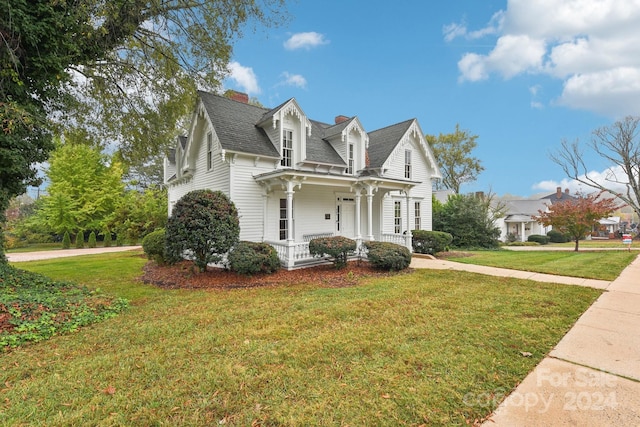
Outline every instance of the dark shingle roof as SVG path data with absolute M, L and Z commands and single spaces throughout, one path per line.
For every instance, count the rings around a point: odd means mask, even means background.
M 368 133 L 369 137 L 369 154 L 370 168 L 380 168 L 392 152 L 399 142 L 402 137 L 407 132 L 414 120 L 414 118 L 406 121 L 393 125 Z
M 311 136 L 307 135 L 306 155 L 308 160 L 314 162 L 325 163 L 346 166 L 345 162 L 335 150 L 330 143 L 325 140 L 325 131 L 331 127 L 329 125 L 316 121 L 310 120 L 312 125 Z
M 256 126 L 267 110 L 263 108 L 240 102 L 199 90 L 199 95 L 215 129 L 223 149 L 274 157 L 279 157 L 279 152 L 269 139 L 264 130 Z

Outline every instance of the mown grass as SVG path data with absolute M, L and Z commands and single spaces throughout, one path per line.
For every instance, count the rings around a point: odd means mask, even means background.
M 618 251 L 585 251 L 581 252 L 567 251 L 519 251 L 501 250 L 499 251 L 474 251 L 468 252 L 471 256 L 446 258 L 449 260 L 463 263 L 528 271 L 534 272 L 603 280 L 613 280 L 618 277 L 622 270 L 627 266 L 638 256 L 638 252 Z
M 21 264 L 25 269 L 42 271 L 56 278 L 69 278 L 133 300 L 132 308 L 117 317 L 69 335 L 17 349 L 1 356 L 0 371 L 3 387 L 0 403 L 0 425 L 253 425 L 460 425 L 487 416 L 503 396 L 519 383 L 555 344 L 599 294 L 599 290 L 445 271 L 420 271 L 379 279 L 368 279 L 351 288 L 325 288 L 303 283 L 296 286 L 219 291 L 161 290 L 135 281 L 145 260 L 132 252 Z

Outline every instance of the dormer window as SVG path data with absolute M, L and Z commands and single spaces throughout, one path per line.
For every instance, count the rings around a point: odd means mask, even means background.
M 292 167 L 293 151 L 293 132 L 290 130 L 284 130 L 283 132 L 282 153 L 281 166 L 288 167 Z
M 348 147 L 348 167 L 347 172 L 349 175 L 353 175 L 354 171 L 354 144 L 349 144 Z
M 411 151 L 409 150 L 405 150 L 405 160 L 404 171 L 404 175 L 406 179 L 411 179 L 412 167 Z

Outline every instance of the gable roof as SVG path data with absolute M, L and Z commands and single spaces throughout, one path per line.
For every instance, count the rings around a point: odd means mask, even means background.
M 371 168 L 380 168 L 391 154 L 401 139 L 406 133 L 414 121 L 414 118 L 406 121 L 393 125 L 368 133 L 369 137 L 369 159 Z
M 254 125 L 265 115 L 266 109 L 202 91 L 198 91 L 202 103 L 217 134 L 222 148 L 226 150 L 242 152 L 273 157 L 279 157 L 279 152 L 271 142 L 263 129 Z
M 563 201 L 572 200 L 577 200 L 578 198 L 569 194 L 568 190 L 565 190 L 565 192 L 562 192 L 560 187 L 559 187 L 556 192 L 553 193 L 543 197 L 540 199 L 545 199 L 549 200 L 552 204 L 555 203 Z
M 325 131 L 331 128 L 331 126 L 314 120 L 310 120 L 312 128 L 311 129 L 311 134 L 307 136 L 306 152 L 307 160 L 314 162 L 332 164 L 342 166 L 346 166 L 345 162 L 326 139 Z

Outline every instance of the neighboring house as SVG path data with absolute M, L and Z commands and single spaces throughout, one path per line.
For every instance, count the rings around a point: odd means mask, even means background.
M 512 200 L 504 201 L 505 208 L 504 210 L 505 216 L 496 220 L 496 226 L 501 230 L 500 240 L 505 241 L 512 240 L 525 242 L 530 235 L 545 235 L 552 227 L 544 227 L 533 218 L 539 215 L 539 211 L 545 211 L 549 202 L 546 198 L 534 200 Z
M 185 194 L 195 189 L 210 189 L 223 191 L 237 205 L 240 221 L 240 240 L 266 241 L 276 248 L 283 265 L 292 268 L 311 259 L 307 245 L 312 238 L 337 235 L 355 239 L 359 246 L 366 240 L 390 241 L 411 247 L 411 229 L 431 230 L 432 180 L 441 178 L 434 156 L 416 119 L 412 119 L 367 133 L 358 117 L 337 116 L 333 125 L 309 119 L 295 99 L 291 98 L 271 110 L 248 104 L 248 95 L 236 93 L 232 99 L 200 91 L 188 135 L 179 138 L 165 162 L 165 183 L 168 189 L 169 213 L 177 200 Z
M 545 200 L 548 204 L 549 202 L 552 204 L 569 200 L 575 200 L 579 199 L 575 196 L 570 195 L 570 191 L 567 187 L 563 192 L 561 187 L 557 187 L 556 192 L 548 195 L 541 198 L 541 200 Z
M 599 226 L 594 227 L 594 234 L 592 234 L 592 237 L 612 239 L 616 237 L 616 233 L 620 232 L 621 226 L 621 218 L 618 216 L 614 216 L 612 217 L 604 218 L 599 220 Z

